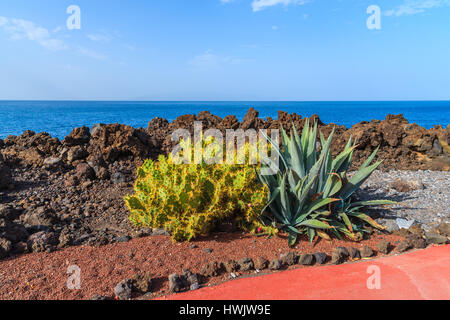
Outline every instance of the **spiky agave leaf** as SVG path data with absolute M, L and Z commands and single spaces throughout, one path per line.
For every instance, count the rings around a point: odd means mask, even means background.
M 356 241 L 361 238 L 360 223 L 367 223 L 378 228 L 383 228 L 367 215 L 361 212 L 365 206 L 391 204 L 395 202 L 383 200 L 352 202 L 352 196 L 378 167 L 382 162 L 372 163 L 377 153 L 378 149 L 374 151 L 357 172 L 349 180 L 346 173 L 350 167 L 356 145 L 350 137 L 344 149 L 334 160 L 330 148 L 334 133 L 334 129 L 326 140 L 320 132 L 321 150 L 319 154 L 316 149 L 317 133 L 317 122 L 311 127 L 307 118 L 301 136 L 293 124 L 289 137 L 284 129 L 281 130 L 282 142 L 282 150 L 266 135 L 267 140 L 272 144 L 272 150 L 278 153 L 281 158 L 280 168 L 275 177 L 264 177 L 259 174 L 259 180 L 268 187 L 270 193 L 267 204 L 262 215 L 262 220 L 272 224 L 276 222 L 279 228 L 287 232 L 289 236 L 289 245 L 294 244 L 300 234 L 306 234 L 311 242 L 317 236 L 329 240 L 329 232 L 333 233 L 340 239 L 342 234 Z

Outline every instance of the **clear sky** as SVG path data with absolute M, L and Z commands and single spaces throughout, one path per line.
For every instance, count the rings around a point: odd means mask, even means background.
M 148 0 L 39 0 L 1 0 L 0 5 L 0 99 L 81 100 L 295 100 L 450 100 L 450 0 Z M 369 16 L 367 9 L 371 4 L 381 7 L 381 30 L 369 30 L 366 23 Z M 68 30 L 66 22 L 70 15 L 66 11 L 70 5 L 77 5 L 81 10 L 81 30 Z

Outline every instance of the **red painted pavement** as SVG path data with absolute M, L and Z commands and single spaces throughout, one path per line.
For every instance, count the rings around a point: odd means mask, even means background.
M 378 259 L 340 265 L 304 268 L 255 277 L 238 279 L 216 286 L 170 296 L 162 299 L 185 300 L 308 300 L 314 299 L 327 300 L 341 300 L 354 299 L 375 300 L 379 299 L 388 300 L 399 299 L 403 300 L 420 299 L 441 299 L 450 300 L 450 245 L 434 247 L 397 256 L 391 256 Z M 368 289 L 367 282 L 373 273 L 368 273 L 369 266 L 379 266 L 381 289 Z

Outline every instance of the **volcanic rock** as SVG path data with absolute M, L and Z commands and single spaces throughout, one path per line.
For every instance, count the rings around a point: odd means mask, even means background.
M 4 238 L 0 238 L 0 259 L 2 259 L 8 255 L 11 252 L 12 248 L 12 243 L 8 240 Z
M 68 151 L 67 155 L 67 159 L 68 163 L 71 163 L 77 160 L 81 160 L 86 158 L 89 154 L 85 148 L 81 146 L 75 146 Z
M 410 242 L 407 240 L 401 242 L 400 243 L 397 247 L 397 251 L 400 252 L 404 252 L 408 250 L 412 247 Z
M 254 261 L 255 267 L 255 269 L 259 270 L 263 270 L 267 268 L 269 263 L 265 258 L 259 257 Z
M 332 257 L 331 262 L 333 264 L 342 264 L 346 259 L 349 255 L 347 249 L 346 249 L 342 247 L 338 247 L 340 248 L 335 248 L 332 253 Z M 344 249 L 346 250 L 343 250 Z
M 120 300 L 128 300 L 132 298 L 132 287 L 130 279 L 126 279 L 117 284 L 115 288 L 114 289 L 114 293 L 116 297 Z
M 234 272 L 239 270 L 239 266 L 236 261 L 232 260 L 228 260 L 228 261 L 223 263 L 224 268 L 228 274 L 229 273 Z
M 361 259 L 361 254 L 359 250 L 353 247 L 349 247 L 348 250 L 350 259 L 353 261 L 356 261 Z
M 437 233 L 430 232 L 425 234 L 427 244 L 445 244 L 448 242 L 448 238 L 445 236 L 437 234 Z
M 439 234 L 448 237 L 450 237 L 450 223 L 448 223 L 442 222 L 436 229 Z
M 49 252 L 54 251 L 55 247 L 57 244 L 57 239 L 55 234 L 51 232 L 49 232 L 41 231 L 30 236 L 27 242 L 29 252 Z
M 0 190 L 10 189 L 12 188 L 13 182 L 11 172 L 9 166 L 8 167 L 3 159 L 3 157 L 0 153 Z
M 151 292 L 152 284 L 152 278 L 150 273 L 146 272 L 147 273 L 141 273 L 137 274 L 130 279 L 131 289 L 132 287 L 132 292 L 135 292 L 139 294 L 144 294 L 150 292 Z
M 280 270 L 282 266 L 283 263 L 282 262 L 280 259 L 275 259 L 271 261 L 269 265 L 269 269 L 272 270 Z
M 298 261 L 298 255 L 292 252 L 288 252 L 288 253 L 283 254 L 280 256 L 282 263 L 288 266 L 291 266 L 297 263 Z
M 327 258 L 327 254 L 322 252 L 316 252 L 315 254 L 314 252 L 314 257 L 316 262 L 321 265 L 326 263 Z
M 424 238 L 416 234 L 411 234 L 406 237 L 406 238 L 413 248 L 419 249 L 423 249 L 426 248 L 427 244 Z
M 242 259 L 241 259 L 237 262 L 239 266 L 239 270 L 242 271 L 249 271 L 254 269 L 254 264 L 252 259 L 248 258 L 244 258 Z
M 314 262 L 314 256 L 310 254 L 302 254 L 299 259 L 298 263 L 302 265 L 308 266 L 313 264 Z
M 90 137 L 90 132 L 89 128 L 84 126 L 84 127 L 77 128 L 73 129 L 71 133 L 67 136 L 65 138 L 62 143 L 70 147 L 73 146 L 77 146 L 84 145 L 88 143 L 89 143 Z
M 389 242 L 385 240 L 381 240 L 377 245 L 377 250 L 382 253 L 384 254 L 388 254 L 390 251 L 391 250 L 391 246 L 390 242 Z
M 86 163 L 81 163 L 76 167 L 76 171 L 75 176 L 78 180 L 78 181 L 82 181 L 91 180 L 95 179 L 95 171 Z
M 201 274 L 206 277 L 213 277 L 219 275 L 220 271 L 221 268 L 220 268 L 218 263 L 216 262 L 211 262 L 207 264 L 202 268 Z

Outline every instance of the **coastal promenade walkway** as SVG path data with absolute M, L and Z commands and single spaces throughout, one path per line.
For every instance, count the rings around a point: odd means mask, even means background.
M 450 300 L 450 245 L 434 247 L 396 256 L 392 256 L 349 264 L 304 268 L 256 277 L 244 278 L 227 282 L 218 286 L 205 288 L 162 298 L 162 299 L 185 300 L 308 300 L 316 299 L 325 300 L 359 299 L 370 300 L 383 300 L 400 299 L 404 300 L 417 299 L 441 299 Z

